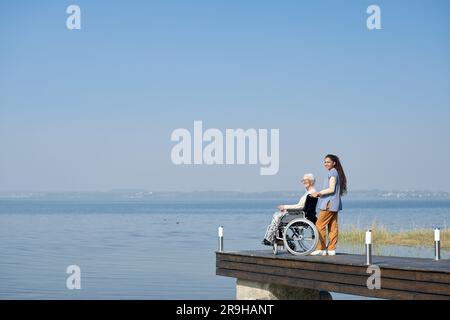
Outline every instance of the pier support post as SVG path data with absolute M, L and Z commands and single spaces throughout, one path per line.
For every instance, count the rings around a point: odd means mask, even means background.
M 329 292 L 312 289 L 301 288 L 269 283 L 237 279 L 236 286 L 236 299 L 239 300 L 332 300 L 331 294 Z

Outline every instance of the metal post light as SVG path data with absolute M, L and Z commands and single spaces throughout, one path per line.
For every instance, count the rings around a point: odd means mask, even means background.
M 434 234 L 435 250 L 435 260 L 440 260 L 440 230 L 439 228 L 435 228 L 434 230 Z
M 366 255 L 366 265 L 371 265 L 372 263 L 372 232 L 371 230 L 367 230 L 365 234 Z
M 221 252 L 223 251 L 223 238 L 224 230 L 223 226 L 220 226 L 218 229 L 218 251 Z

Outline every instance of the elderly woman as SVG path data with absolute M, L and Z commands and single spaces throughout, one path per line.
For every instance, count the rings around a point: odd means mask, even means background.
M 262 242 L 262 244 L 271 246 L 275 238 L 275 234 L 278 228 L 282 218 L 287 212 L 288 209 L 293 210 L 291 209 L 296 209 L 300 210 L 304 207 L 306 200 L 307 196 L 316 192 L 314 187 L 315 181 L 314 175 L 310 173 L 303 175 L 302 182 L 306 190 L 306 191 L 300 199 L 297 204 L 289 205 L 279 205 L 278 207 L 279 211 L 274 214 L 272 220 L 271 224 L 267 228 L 266 234 Z

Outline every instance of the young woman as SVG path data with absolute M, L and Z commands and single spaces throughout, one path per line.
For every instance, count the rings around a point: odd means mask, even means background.
M 341 196 L 347 192 L 347 180 L 343 168 L 339 159 L 336 155 L 328 154 L 324 160 L 324 165 L 328 172 L 328 188 L 318 192 L 316 192 L 311 196 L 320 197 L 320 213 L 316 224 L 319 234 L 319 241 L 316 250 L 310 254 L 312 255 L 335 255 L 335 250 L 338 239 L 338 213 L 342 208 Z M 325 232 L 328 226 L 328 235 L 329 239 L 328 248 L 326 247 Z
M 278 207 L 279 211 L 274 214 L 272 220 L 271 224 L 267 228 L 266 234 L 262 242 L 262 244 L 271 246 L 275 238 L 275 233 L 278 228 L 282 218 L 287 212 L 288 209 L 301 209 L 304 207 L 306 200 L 308 194 L 312 194 L 317 191 L 314 189 L 315 179 L 313 174 L 309 173 L 304 175 L 302 181 L 306 191 L 297 204 L 291 205 L 279 205 Z

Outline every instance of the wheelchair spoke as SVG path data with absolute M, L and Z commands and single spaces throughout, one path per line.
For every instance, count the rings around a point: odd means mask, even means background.
M 285 242 L 288 246 L 287 250 L 294 254 L 298 254 L 302 255 L 312 251 L 314 249 L 317 242 L 317 236 L 314 224 L 308 220 L 304 219 L 300 219 L 290 223 L 286 228 L 283 237 L 285 237 Z

